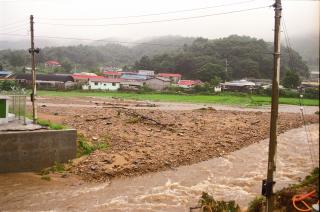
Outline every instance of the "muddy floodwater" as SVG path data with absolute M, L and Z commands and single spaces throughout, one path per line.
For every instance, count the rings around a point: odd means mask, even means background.
M 0 174 L 0 211 L 12 211 L 19 210 L 36 211 L 40 210 L 63 211 L 67 210 L 72 211 L 189 211 L 189 207 L 196 205 L 202 191 L 210 192 L 216 199 L 235 200 L 244 208 L 252 198 L 261 193 L 261 181 L 266 177 L 267 154 L 268 140 L 264 140 L 224 156 L 188 166 L 183 166 L 173 170 L 164 171 L 131 178 L 115 179 L 110 183 L 85 183 L 73 177 L 61 178 L 54 178 L 50 181 L 41 180 L 39 176 L 32 173 Z M 277 156 L 276 189 L 278 189 L 300 180 L 312 170 L 314 164 L 319 164 L 319 124 L 308 125 L 309 137 L 312 143 L 308 145 L 305 128 L 294 129 L 281 134 L 278 138 L 278 152 Z M 310 156 L 310 150 L 313 156 L 313 164 Z

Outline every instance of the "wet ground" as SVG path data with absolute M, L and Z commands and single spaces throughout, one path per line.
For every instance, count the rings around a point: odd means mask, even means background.
M 243 207 L 255 196 L 260 194 L 262 180 L 266 175 L 268 140 L 262 140 L 261 142 L 253 144 L 224 156 L 187 166 L 182 166 L 172 170 L 146 174 L 142 176 L 119 179 L 115 179 L 110 183 L 85 183 L 74 176 L 63 178 L 56 176 L 50 181 L 41 180 L 39 176 L 31 173 L 5 174 L 0 174 L 0 211 L 15 211 L 19 210 L 36 211 L 44 210 L 59 211 L 165 211 L 189 211 L 189 207 L 196 205 L 202 191 L 206 191 L 213 195 L 216 199 L 235 200 Z M 277 189 L 300 180 L 312 170 L 313 166 L 319 164 L 319 124 L 314 124 L 307 127 L 309 141 L 308 143 L 305 128 L 294 129 L 281 134 L 278 138 L 277 170 L 275 179 Z M 315 161 L 311 160 L 311 152 Z
M 181 104 L 174 105 L 167 103 L 171 110 L 158 109 L 157 104 L 148 102 L 138 102 L 130 100 L 109 99 L 108 101 L 101 101 L 101 98 L 71 98 L 52 97 L 39 99 L 39 118 L 48 119 L 54 122 L 58 122 L 78 130 L 89 144 L 109 146 L 105 149 L 96 151 L 88 156 L 74 161 L 70 171 L 88 181 L 107 181 L 113 178 L 123 176 L 135 176 L 147 173 L 171 169 L 184 165 L 189 165 L 233 152 L 268 137 L 270 113 L 244 108 L 238 108 L 238 111 L 232 110 L 220 110 L 207 106 L 194 109 L 200 105 L 189 105 L 193 109 L 185 110 L 180 110 Z M 280 113 L 279 117 L 278 128 L 279 133 L 302 126 L 303 122 L 299 113 Z M 318 123 L 318 115 L 309 114 L 304 117 L 308 123 Z
M 251 106 L 249 107 L 232 105 L 234 106 L 227 105 L 192 103 L 177 103 L 165 102 L 143 101 L 128 100 L 120 99 L 98 97 L 67 97 L 38 97 L 38 106 L 59 107 L 69 107 L 73 108 L 84 107 L 92 108 L 99 107 L 124 107 L 134 109 L 166 110 L 194 110 L 202 108 L 206 108 L 211 107 L 217 110 L 247 111 L 251 111 L 255 112 L 259 111 L 264 112 L 270 112 L 271 106 Z M 301 107 L 296 105 L 279 105 L 279 112 L 297 113 L 301 113 Z M 303 108 L 305 114 L 313 114 L 317 111 L 319 111 L 319 106 L 304 106 Z M 30 101 L 27 105 L 31 105 Z

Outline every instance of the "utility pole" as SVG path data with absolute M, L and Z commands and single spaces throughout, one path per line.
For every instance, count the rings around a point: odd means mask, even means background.
M 266 197 L 267 201 L 267 205 L 266 212 L 273 212 L 273 206 L 274 200 L 273 187 L 275 183 L 274 181 L 274 173 L 276 169 L 276 163 L 277 141 L 277 129 L 278 107 L 279 90 L 280 70 L 280 24 L 282 7 L 281 4 L 281 0 L 275 0 L 275 4 L 273 5 L 275 12 L 275 18 L 274 41 L 274 64 L 273 69 L 272 92 L 272 102 L 271 111 L 270 132 L 269 149 L 268 162 L 267 179 L 263 181 L 262 194 Z
M 225 71 L 227 74 L 228 70 L 228 61 L 226 57 L 225 62 Z
M 32 92 L 31 96 L 33 115 L 33 123 L 36 124 L 37 122 L 37 113 L 36 98 L 36 85 L 35 60 L 35 53 L 39 53 L 40 49 L 39 48 L 35 49 L 34 46 L 34 26 L 33 15 L 30 15 L 30 24 L 31 42 L 31 49 L 30 47 L 29 52 L 31 55 L 32 74 Z

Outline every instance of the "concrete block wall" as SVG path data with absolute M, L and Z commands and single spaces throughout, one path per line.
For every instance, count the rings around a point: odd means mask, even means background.
M 76 130 L 40 130 L 36 131 L 30 131 L 0 132 L 0 173 L 11 172 L 36 171 L 51 166 L 56 162 L 61 163 L 65 162 L 76 157 L 77 146 L 76 141 Z

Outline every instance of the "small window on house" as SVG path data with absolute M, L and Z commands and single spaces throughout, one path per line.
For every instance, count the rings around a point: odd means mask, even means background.
M 116 83 L 112 83 L 112 86 L 116 86 Z
M 96 85 L 98 85 L 98 82 L 93 83 Z

